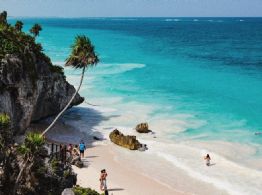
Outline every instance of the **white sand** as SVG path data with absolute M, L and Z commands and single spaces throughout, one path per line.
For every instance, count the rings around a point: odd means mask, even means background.
M 85 156 L 87 156 L 83 159 L 85 167 L 80 169 L 74 166 L 72 167 L 77 174 L 77 184 L 83 187 L 89 187 L 94 189 L 100 192 L 99 185 L 100 170 L 105 168 L 108 174 L 107 183 L 110 195 L 112 194 L 117 195 L 119 194 L 124 195 L 130 194 L 137 195 L 151 195 L 168 194 L 172 195 L 181 194 L 185 194 L 165 186 L 149 178 L 134 170 L 127 164 L 120 164 L 114 159 L 115 155 L 113 151 L 110 146 L 103 145 L 99 145 L 87 149 Z
M 103 140 L 102 144 L 95 144 L 89 145 L 85 153 L 85 158 L 81 159 L 84 161 L 84 167 L 80 169 L 73 165 L 74 172 L 77 173 L 77 184 L 83 187 L 89 187 L 98 191 L 101 192 L 99 184 L 100 170 L 102 169 L 106 169 L 108 174 L 107 183 L 110 195 L 114 194 L 115 195 L 119 194 L 124 195 L 160 195 L 169 194 L 175 195 L 186 194 L 158 182 L 144 175 L 140 172 L 135 170 L 130 167 L 128 163 L 120 163 L 116 160 L 117 157 L 112 147 L 119 147 L 117 146 L 106 144 Z M 56 142 L 65 143 L 71 143 L 75 144 L 79 143 L 79 139 L 91 140 L 91 138 L 78 131 L 72 127 L 63 123 L 58 122 L 52 130 L 48 132 L 47 136 L 48 140 Z M 48 125 L 44 122 L 39 123 L 31 125 L 30 130 L 36 130 L 42 131 Z M 123 148 L 124 151 L 133 152 Z
M 94 142 L 92 135 L 84 132 L 79 132 L 79 130 L 69 125 L 63 123 L 59 123 L 48 133 L 47 137 L 51 140 L 58 142 L 78 144 L 80 139 L 84 139 L 88 146 L 86 153 L 86 157 L 83 159 L 85 167 L 81 169 L 74 167 L 74 171 L 78 174 L 77 179 L 77 184 L 83 187 L 90 187 L 100 192 L 99 185 L 100 169 L 106 169 L 108 173 L 108 188 L 111 190 L 109 194 L 151 195 L 155 194 L 166 195 L 186 194 L 215 195 L 234 194 L 238 195 L 243 194 L 261 194 L 259 189 L 262 179 L 259 172 L 242 167 L 235 163 L 232 163 L 226 159 L 212 153 L 212 162 L 214 161 L 217 165 L 210 167 L 206 167 L 197 146 L 201 143 L 197 143 L 190 142 L 190 147 L 183 144 L 175 144 L 171 143 L 159 144 L 158 140 L 141 140 L 149 146 L 149 150 L 145 152 L 131 151 L 113 144 L 108 140 Z M 208 148 L 212 150 L 213 145 L 200 144 L 203 149 Z M 230 146 L 224 147 L 220 142 L 221 152 L 225 153 L 225 150 Z M 229 155 L 233 154 L 228 149 Z M 253 152 L 252 148 L 247 151 Z M 244 188 L 235 187 L 240 185 Z

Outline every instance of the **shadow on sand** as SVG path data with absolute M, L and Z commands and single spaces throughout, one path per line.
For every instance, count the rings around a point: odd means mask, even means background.
M 121 188 L 112 188 L 108 189 L 108 191 L 123 191 L 125 189 Z
M 112 118 L 119 117 L 119 115 L 115 115 L 105 116 L 99 111 L 95 109 L 87 107 L 73 107 L 65 112 L 52 129 L 47 133 L 47 137 L 54 141 L 59 142 L 57 143 L 77 144 L 77 146 L 82 139 L 88 146 L 88 147 L 92 147 L 93 142 L 105 140 L 103 136 L 95 127 L 99 125 L 101 122 L 110 120 Z M 47 125 L 51 123 L 54 117 L 49 117 L 48 119 L 37 122 Z M 91 156 L 87 158 L 92 158 Z

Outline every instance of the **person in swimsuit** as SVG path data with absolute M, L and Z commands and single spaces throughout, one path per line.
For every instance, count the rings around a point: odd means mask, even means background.
M 206 160 L 206 165 L 209 166 L 210 166 L 210 162 L 211 158 L 210 158 L 209 154 L 207 154 L 204 159 Z
M 100 182 L 100 187 L 101 191 L 105 191 L 106 192 L 107 191 L 107 187 L 106 180 L 107 174 L 105 169 L 101 170 L 100 180 L 99 178 Z
M 74 145 L 76 146 L 72 149 L 72 157 L 71 164 L 75 165 L 74 164 L 78 161 L 81 161 L 80 155 L 78 151 L 78 145 Z

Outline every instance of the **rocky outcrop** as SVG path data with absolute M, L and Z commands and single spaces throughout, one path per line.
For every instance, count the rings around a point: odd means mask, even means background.
M 19 56 L 7 54 L 0 62 L 0 112 L 5 112 L 11 117 L 12 125 L 16 133 L 23 133 L 30 123 L 49 116 L 55 115 L 60 112 L 72 96 L 75 91 L 74 87 L 67 82 L 64 75 L 61 67 L 55 66 L 52 65 L 48 57 L 44 56 L 37 56 L 31 52 L 29 56 Z M 72 106 L 82 103 L 85 100 L 78 94 L 71 105 Z
M 109 137 L 112 142 L 120 146 L 127 148 L 131 150 L 138 150 L 142 145 L 136 138 L 136 136 L 134 136 L 126 135 L 126 136 L 119 131 L 119 130 L 116 129 L 110 133 Z
M 137 125 L 135 129 L 136 129 L 137 132 L 142 133 L 148 133 L 153 131 L 149 130 L 149 128 L 148 123 L 141 123 Z

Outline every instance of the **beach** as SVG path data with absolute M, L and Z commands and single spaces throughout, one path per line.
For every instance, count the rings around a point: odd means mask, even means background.
M 262 180 L 260 172 L 249 168 L 242 163 L 237 163 L 228 157 L 233 156 L 237 159 L 240 153 L 240 160 L 244 154 L 250 155 L 255 151 L 251 148 L 245 147 L 228 143 L 216 142 L 188 142 L 174 143 L 167 140 L 163 140 L 160 133 L 142 135 L 137 133 L 132 128 L 116 127 L 122 130 L 125 134 L 136 135 L 141 142 L 147 144 L 150 149 L 144 152 L 133 151 L 123 148 L 112 143 L 108 137 L 109 132 L 115 127 L 105 128 L 101 123 L 99 126 L 97 120 L 100 120 L 97 114 L 98 112 L 107 119 L 108 109 L 84 104 L 80 106 L 67 111 L 58 123 L 47 135 L 48 139 L 55 142 L 77 144 L 83 139 L 87 145 L 84 161 L 84 168 L 80 169 L 74 166 L 74 170 L 78 175 L 78 179 L 77 184 L 83 187 L 90 187 L 99 191 L 99 176 L 101 169 L 106 169 L 108 173 L 108 188 L 113 189 L 112 194 L 199 194 L 203 195 L 208 194 L 231 194 L 235 195 L 244 194 L 260 194 L 259 188 Z M 211 152 L 211 167 L 207 167 L 203 158 L 206 152 Z M 260 161 L 253 161 L 247 165 L 254 164 L 259 170 Z M 77 115 L 75 115 L 76 110 L 80 110 L 85 108 L 85 115 L 81 112 Z M 81 123 L 82 118 L 89 118 L 89 122 Z M 242 182 L 250 184 L 241 188 Z M 100 141 L 95 140 L 93 136 L 100 138 Z M 41 124 L 43 128 L 47 124 Z
M 41 34 L 38 39 L 54 64 L 64 66 L 64 61 L 68 56 L 71 44 L 76 34 L 85 34 L 92 40 L 99 54 L 101 61 L 96 67 L 87 70 L 79 93 L 85 98 L 85 102 L 79 106 L 69 109 L 63 116 L 60 121 L 65 126 L 52 131 L 51 139 L 59 139 L 66 143 L 71 142 L 78 144 L 82 138 L 88 145 L 87 155 L 103 156 L 112 166 L 107 168 L 110 175 L 108 181 L 114 185 L 120 183 L 123 179 L 118 180 L 111 171 L 122 173 L 131 167 L 134 174 L 155 181 L 166 189 L 172 189 L 175 193 L 198 194 L 260 195 L 262 183 L 262 158 L 261 135 L 255 132 L 261 132 L 262 91 L 258 87 L 262 86 L 261 71 L 261 43 L 262 37 L 261 18 L 132 18 L 134 20 L 105 18 L 92 19 L 88 18 L 74 19 L 57 19 L 39 19 L 45 30 Z M 126 135 L 135 135 L 141 143 L 148 145 L 149 150 L 144 152 L 130 151 L 115 145 L 109 141 L 108 134 L 116 128 Z M 64 72 L 69 83 L 78 88 L 81 71 L 65 67 Z M 154 134 L 138 134 L 134 129 L 136 125 L 146 121 Z M 95 163 L 89 165 L 91 171 L 99 173 L 102 167 L 96 165 L 104 161 L 100 158 L 91 158 Z M 204 160 L 205 154 L 210 154 L 213 166 L 207 167 Z M 130 181 L 126 185 L 113 187 L 127 189 L 115 193 L 129 193 Z M 34 24 L 36 19 L 28 18 L 25 24 L 25 30 Z M 104 141 L 95 141 L 92 136 L 100 137 Z M 97 175 L 90 178 L 95 184 L 97 180 Z M 122 167 L 118 171 L 115 167 Z
M 104 168 L 107 170 L 108 175 L 107 179 L 107 183 L 109 194 L 119 195 L 138 194 L 136 195 L 142 194 L 146 195 L 169 194 L 180 195 L 185 193 L 178 191 L 156 181 L 148 176 L 143 175 L 139 170 L 135 170 L 130 164 L 126 163 L 119 163 L 115 158 L 117 157 L 110 146 L 102 145 L 96 145 L 98 146 L 91 147 L 86 150 L 86 156 L 83 160 L 85 165 L 84 164 L 84 168 L 78 168 L 74 166 L 72 167 L 77 174 L 77 184 L 83 187 L 89 187 L 94 189 L 100 192 L 99 186 L 100 184 L 99 180 L 100 174 L 100 170 Z
M 178 169 L 173 173 L 170 174 L 174 176 L 172 181 L 167 182 L 156 177 L 160 172 L 156 169 L 161 169 L 161 162 L 163 165 L 167 162 L 156 161 L 154 164 L 143 152 L 133 151 L 115 145 L 108 140 L 94 141 L 93 137 L 78 131 L 77 129 L 60 121 L 55 126 L 47 135 L 47 139 L 51 142 L 71 144 L 78 144 L 80 139 L 84 139 L 87 145 L 87 149 L 85 152 L 85 158 L 82 159 L 84 163 L 84 168 L 78 168 L 73 165 L 73 169 L 77 176 L 77 185 L 84 187 L 89 187 L 98 191 L 99 193 L 99 178 L 101 169 L 107 169 L 108 177 L 107 183 L 110 194 L 125 194 L 123 195 L 134 194 L 140 195 L 169 194 L 179 195 L 186 194 L 228 194 L 219 190 L 218 190 L 211 186 L 194 180 Z M 46 126 L 46 122 L 39 124 L 35 124 L 31 126 L 31 129 L 37 129 L 42 130 Z M 144 169 L 145 167 L 135 163 L 140 162 L 150 169 Z

